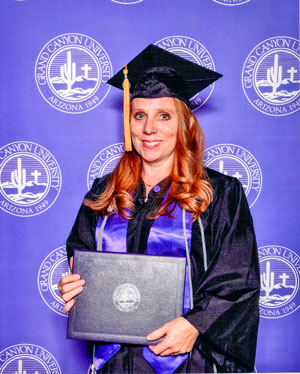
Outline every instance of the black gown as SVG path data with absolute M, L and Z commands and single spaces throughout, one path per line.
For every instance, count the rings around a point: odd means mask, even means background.
M 207 170 L 214 193 L 213 201 L 201 216 L 205 234 L 208 268 L 204 272 L 204 262 L 202 250 L 200 229 L 197 221 L 192 225 L 191 255 L 194 308 L 183 316 L 201 332 L 192 351 L 192 356 L 177 369 L 175 373 L 212 373 L 215 369 L 219 372 L 250 372 L 254 370 L 254 365 L 259 315 L 258 309 L 259 291 L 259 266 L 256 243 L 252 220 L 243 188 L 237 179 L 226 176 L 210 169 Z M 157 188 L 150 191 L 147 202 L 145 202 L 145 186 L 141 184 L 134 199 L 135 207 L 134 217 L 128 222 L 127 241 L 127 252 L 146 252 L 147 241 L 153 220 L 146 219 L 154 204 L 160 204 L 162 197 Z M 68 259 L 73 255 L 73 248 L 96 250 L 95 237 L 95 230 L 99 214 L 82 204 L 67 242 Z M 123 345 L 119 352 L 103 367 L 100 373 L 132 373 L 136 374 L 155 373 L 151 366 L 142 357 L 142 347 L 133 345 Z M 86 197 L 92 199 L 104 191 L 109 175 L 96 180 Z M 169 239 L 172 240 L 172 232 Z

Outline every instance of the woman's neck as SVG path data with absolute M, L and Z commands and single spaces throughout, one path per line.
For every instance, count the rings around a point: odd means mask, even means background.
M 152 188 L 162 180 L 169 176 L 171 172 L 172 168 L 172 165 L 150 165 L 146 163 L 143 163 L 142 174 L 142 178 L 146 188 L 146 200 L 148 195 L 148 194 Z

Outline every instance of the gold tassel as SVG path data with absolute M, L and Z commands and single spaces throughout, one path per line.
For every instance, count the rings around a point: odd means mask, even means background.
M 130 85 L 129 81 L 127 77 L 128 71 L 127 66 L 126 64 L 123 70 L 124 77 L 123 86 L 124 95 L 123 98 L 124 123 L 124 135 L 125 151 L 130 152 L 128 151 L 132 151 L 131 135 L 130 130 Z

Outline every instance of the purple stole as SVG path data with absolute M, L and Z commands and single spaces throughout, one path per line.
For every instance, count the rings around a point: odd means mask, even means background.
M 173 218 L 166 216 L 161 216 L 153 221 L 148 240 L 146 253 L 150 255 L 156 255 L 180 257 L 186 257 L 186 251 L 183 224 L 183 215 L 182 208 L 177 204 L 175 209 L 172 214 Z M 109 251 L 113 248 L 113 252 L 126 252 L 126 244 L 128 220 L 124 219 L 114 213 L 107 220 L 103 233 L 102 250 Z M 149 350 L 148 346 L 143 346 L 143 357 L 153 368 L 157 374 L 168 374 L 172 373 L 188 358 L 188 354 L 173 356 L 160 356 L 155 354 Z M 97 343 L 95 347 L 95 369 L 98 370 L 102 368 L 106 362 L 118 352 L 121 346 L 120 344 L 102 343 Z M 183 313 L 187 312 L 190 308 L 190 290 L 188 278 L 188 269 L 186 269 L 183 306 Z M 186 212 L 186 237 L 189 251 L 191 247 L 192 217 L 191 212 Z M 95 235 L 97 244 L 99 232 L 103 220 L 99 218 L 96 229 Z

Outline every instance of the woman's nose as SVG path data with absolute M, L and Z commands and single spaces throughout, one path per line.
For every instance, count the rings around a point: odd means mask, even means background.
M 149 134 L 147 135 L 154 133 L 156 133 L 157 129 L 155 119 L 151 118 L 148 117 L 145 123 L 144 128 L 144 133 Z

